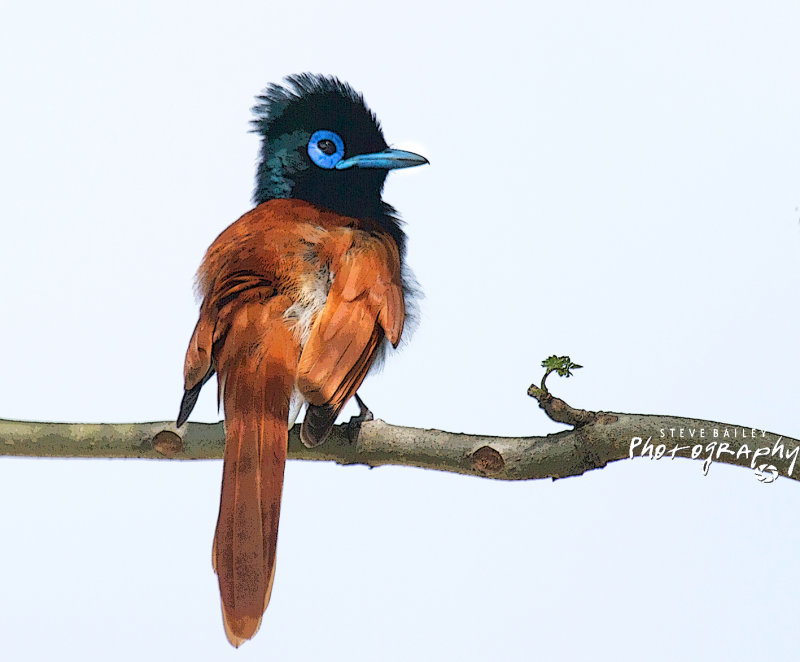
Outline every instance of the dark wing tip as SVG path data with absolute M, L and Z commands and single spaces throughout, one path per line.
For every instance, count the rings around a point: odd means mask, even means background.
M 301 426 L 300 435 L 301 441 L 306 447 L 311 448 L 319 445 L 324 442 L 331 430 L 340 410 L 332 405 L 323 405 L 319 406 L 309 405 L 307 409 L 303 422 Z
M 199 396 L 200 389 L 202 388 L 202 383 L 200 383 L 193 388 L 185 391 L 181 402 L 178 416 L 176 422 L 176 427 L 181 427 L 186 422 L 194 407 Z
M 203 379 L 190 389 L 185 390 L 181 403 L 179 413 L 176 422 L 176 426 L 180 427 L 186 422 L 196 403 L 200 392 L 205 383 L 214 375 L 216 369 L 212 366 L 203 378 Z

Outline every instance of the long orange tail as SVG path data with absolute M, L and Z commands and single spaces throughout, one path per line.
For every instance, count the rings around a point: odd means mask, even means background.
M 218 370 L 225 411 L 226 438 L 220 509 L 213 549 L 213 562 L 219 581 L 225 630 L 230 642 L 237 647 L 256 633 L 269 600 L 274 577 L 277 539 L 284 470 L 287 450 L 289 401 L 294 384 L 298 348 L 283 324 L 280 302 L 272 301 L 271 305 L 247 304 L 233 314 L 218 360 Z

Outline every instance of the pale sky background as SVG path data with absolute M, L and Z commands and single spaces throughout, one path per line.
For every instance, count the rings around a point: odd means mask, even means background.
M 258 139 L 247 131 L 254 97 L 270 82 L 303 70 L 337 75 L 364 93 L 392 145 L 428 155 L 431 166 L 390 174 L 384 196 L 407 220 L 410 263 L 425 292 L 419 329 L 407 347 L 360 390 L 376 415 L 392 423 L 498 435 L 533 435 L 559 430 L 525 393 L 547 355 L 562 352 L 585 366 L 572 380 L 550 379 L 552 389 L 576 407 L 707 418 L 798 437 L 800 236 L 800 6 L 795 2 L 699 2 L 339 3 L 74 2 L 0 3 L 0 220 L 0 342 L 4 350 L 0 418 L 117 423 L 171 419 L 179 408 L 184 351 L 197 316 L 191 280 L 207 245 L 250 206 Z M 222 462 L 32 460 L 0 458 L 0 657 L 4 660 L 703 660 L 797 659 L 800 486 L 785 478 L 764 486 L 746 469 L 714 465 L 704 478 L 699 461 L 626 461 L 568 480 L 508 483 L 407 468 L 366 469 L 295 461 L 288 464 L 274 595 L 259 635 L 236 652 L 225 640 L 210 558 Z M 212 384 L 202 396 L 191 420 L 218 421 Z

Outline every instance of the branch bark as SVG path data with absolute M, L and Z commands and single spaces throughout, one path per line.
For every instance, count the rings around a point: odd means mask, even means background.
M 800 450 L 799 440 L 752 428 L 710 421 L 669 416 L 584 411 L 575 409 L 546 391 L 532 394 L 551 419 L 576 426 L 572 429 L 541 437 L 493 437 L 397 426 L 378 420 L 363 423 L 355 440 L 351 441 L 347 424 L 337 425 L 325 443 L 311 450 L 299 442 L 299 425 L 290 431 L 289 457 L 295 459 L 333 461 L 344 464 L 411 466 L 506 480 L 557 478 L 580 475 L 614 461 L 642 455 L 665 461 L 679 457 L 701 460 L 704 473 L 716 461 L 755 469 L 758 479 L 770 482 L 780 475 L 797 480 L 800 468 L 795 466 Z M 25 422 L 0 419 L 0 456 L 171 459 L 221 459 L 225 440 L 222 424 L 189 423 L 179 430 L 170 422 L 131 424 L 78 424 Z

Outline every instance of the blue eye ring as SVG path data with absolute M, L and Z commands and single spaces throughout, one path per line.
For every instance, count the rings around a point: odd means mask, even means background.
M 334 169 L 336 165 L 344 156 L 344 143 L 340 136 L 333 131 L 325 130 L 318 130 L 312 134 L 307 147 L 308 154 L 314 164 L 324 169 Z M 336 151 L 330 153 L 330 142 Z

